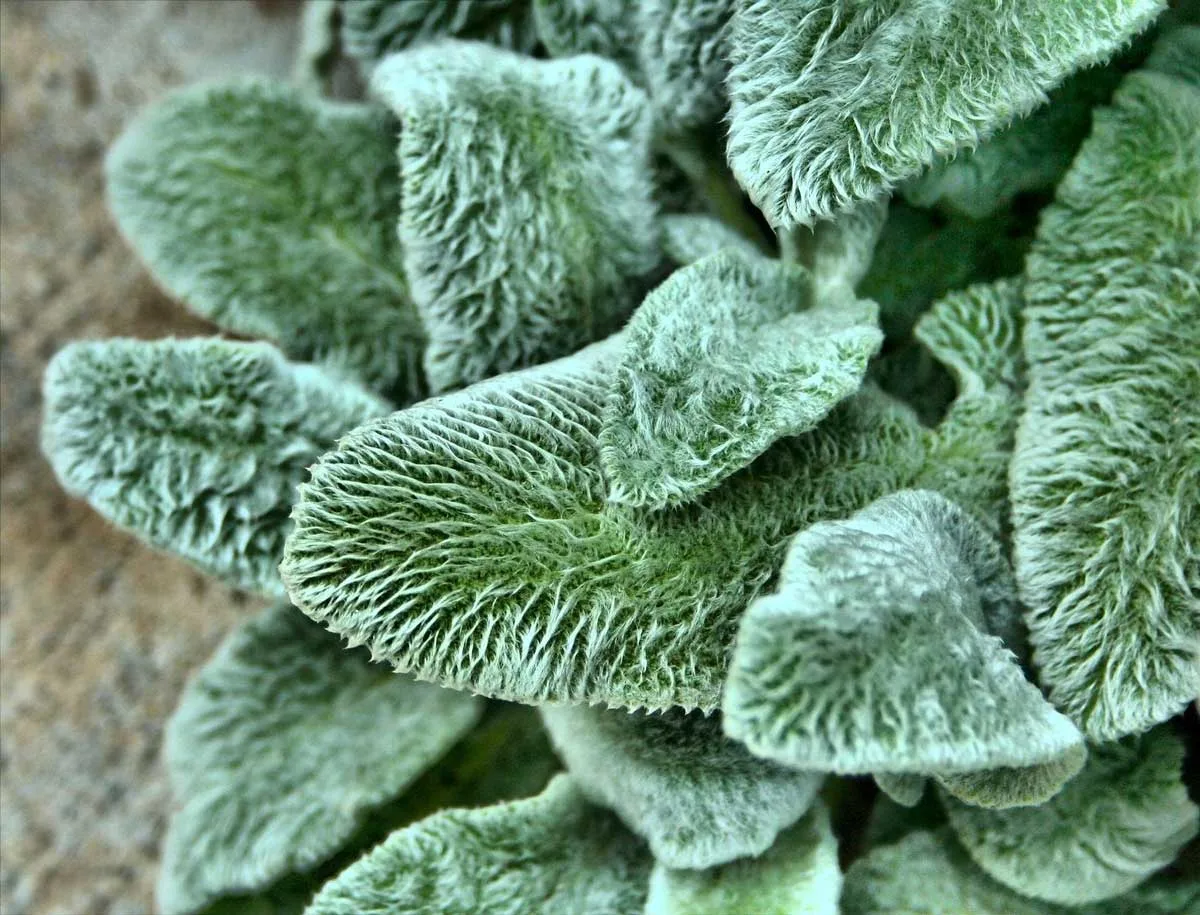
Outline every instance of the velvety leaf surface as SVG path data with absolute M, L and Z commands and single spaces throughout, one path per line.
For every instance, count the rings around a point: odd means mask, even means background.
M 998 809 L 1039 805 L 1053 798 L 1083 767 L 1087 758 L 1085 746 L 1077 746 L 1042 764 L 1019 767 L 1002 767 L 978 772 L 937 774 L 936 780 L 951 796 L 974 806 Z
M 391 56 L 374 71 L 372 90 L 399 114 L 404 125 L 398 149 L 404 183 L 399 232 L 412 293 L 430 337 L 424 363 L 433 389 L 442 391 L 501 372 L 564 355 L 614 330 L 639 300 L 646 278 L 659 262 L 659 234 L 649 162 L 650 118 L 646 95 L 626 79 L 615 64 L 590 56 L 545 62 L 475 43 L 443 42 Z
M 538 42 L 533 23 L 531 0 L 391 0 L 339 0 L 341 19 L 341 39 L 346 53 L 370 68 L 391 53 L 442 37 L 453 37 L 484 41 L 529 54 Z
M 842 291 L 853 291 L 868 272 L 876 245 L 887 221 L 888 203 L 886 199 L 862 201 L 831 220 L 824 221 L 816 226 L 813 242 L 813 278 L 819 302 Z
M 1023 895 L 1072 906 L 1109 899 L 1127 891 L 1173 860 L 1180 848 L 1200 831 L 1200 809 L 1190 800 L 1182 780 L 1183 744 L 1167 725 L 1136 738 L 1091 747 L 1088 765 L 1051 800 L 1043 805 L 1001 811 L 980 809 L 943 796 L 951 826 L 976 863 L 995 879 Z
M 1150 55 L 1144 64 L 1147 69 L 1175 77 L 1194 86 L 1200 85 L 1200 24 L 1179 24 L 1166 30 L 1156 42 Z M 1192 19 L 1200 23 L 1200 13 L 1192 12 Z M 1182 4 L 1180 9 L 1182 17 Z
M 728 69 L 727 29 L 737 0 L 643 0 L 637 6 L 636 21 L 639 37 L 639 71 L 643 76 L 653 105 L 657 128 L 665 134 L 679 136 L 717 124 L 724 116 L 728 103 L 724 84 Z
M 1077 69 L 1106 59 L 1166 8 L 1165 0 L 1061 0 L 1050 5 L 1039 0 L 1011 0 L 1000 12 L 992 0 L 740 0 L 731 28 L 731 111 L 729 160 L 739 181 L 774 226 L 810 224 L 861 200 L 876 197 L 962 146 L 972 144 L 1043 102 L 1045 93 Z
M 538 797 L 480 809 L 443 811 L 397 833 L 322 889 L 305 915 L 525 915 L 535 910 L 541 915 L 631 915 L 643 905 L 651 860 L 643 845 L 609 813 L 586 802 L 567 776 L 558 776 Z
M 914 807 L 919 803 L 924 795 L 927 781 L 926 776 L 901 773 L 882 772 L 874 774 L 874 779 L 880 791 L 896 804 L 906 808 Z
M 264 82 L 183 89 L 154 106 L 132 124 L 111 149 L 106 162 L 109 204 L 122 232 L 162 286 L 198 314 L 237 334 L 268 339 L 293 358 L 316 361 L 350 372 L 399 402 L 417 399 L 424 389 L 419 366 L 425 338 L 405 280 L 393 221 L 400 210 L 400 179 L 394 156 L 396 122 L 380 108 L 322 102 L 292 87 Z
M 722 733 L 720 717 L 670 710 L 655 715 L 583 706 L 542 707 L 543 720 L 576 783 L 590 799 L 614 810 L 633 831 L 646 838 L 657 861 L 669 868 L 709 868 L 741 857 L 762 855 L 780 832 L 807 812 L 823 779 L 823 774 L 800 772 L 759 759 Z
M 370 809 L 400 794 L 477 722 L 482 703 L 468 695 L 414 682 L 368 660 L 363 651 L 351 651 L 293 607 L 280 604 L 238 628 L 187 688 L 167 729 L 165 755 L 173 792 L 180 807 L 169 828 L 158 889 L 159 905 L 167 915 L 193 911 L 219 895 L 263 887 L 291 871 L 306 871 L 334 854 L 365 820 Z
M 931 491 L 905 491 L 881 499 L 848 520 L 816 524 L 793 538 L 774 594 L 757 599 L 745 613 L 738 636 L 723 705 L 725 731 L 746 743 L 755 754 L 801 768 L 847 773 L 887 772 L 915 774 L 1041 764 L 1079 748 L 1079 731 L 1043 699 L 999 638 L 987 633 L 1008 628 L 1015 610 L 1015 587 L 999 544 L 961 509 Z
M 1044 215 L 1027 268 L 1024 346 L 1029 365 L 1029 387 L 1011 472 L 1016 570 L 1041 680 L 1052 700 L 1095 740 L 1135 733 L 1172 716 L 1200 693 L 1200 499 L 1200 300 L 1200 86 L 1148 70 L 1127 76 L 1109 108 L 1097 111 L 1095 128 Z
M 639 41 L 643 35 L 638 18 L 642 0 L 532 0 L 537 31 L 542 42 L 552 56 L 564 58 L 576 55 L 593 54 L 617 62 L 635 82 L 642 83 L 638 55 Z
M 384 401 L 313 366 L 290 364 L 271 345 L 207 339 L 148 341 L 114 339 L 72 344 L 56 354 L 44 378 L 43 449 L 65 490 L 86 500 L 106 518 L 155 547 L 169 550 L 237 586 L 281 598 L 283 591 L 277 570 L 297 486 L 312 462 L 348 429 L 389 411 Z
M 604 414 L 600 438 L 600 457 L 613 502 L 656 508 L 691 501 L 750 463 L 781 437 L 798 435 L 815 427 L 840 402 L 860 388 L 868 362 L 882 341 L 873 303 L 846 298 L 822 308 L 812 307 L 812 278 L 806 269 L 726 250 L 675 272 L 646 298 L 627 327 L 625 349 Z
M 802 820 L 781 834 L 773 846 L 758 857 L 740 860 L 709 870 L 672 870 L 658 862 L 652 873 L 645 915 L 731 915 L 736 912 L 751 915 L 837 915 L 842 876 L 838 864 L 837 841 L 830 827 L 829 816 L 823 804 L 818 803 Z
M 663 247 L 666 254 L 679 265 L 685 266 L 715 254 L 726 248 L 732 248 L 747 258 L 764 255 L 756 245 L 715 217 L 691 213 L 665 215 L 662 219 L 663 237 Z
M 782 441 L 715 491 L 686 507 L 650 515 L 605 505 L 606 489 L 597 458 L 600 417 L 622 341 L 619 337 L 564 360 L 498 378 L 398 413 L 357 430 L 318 463 L 303 490 L 283 569 L 290 593 L 310 615 L 420 677 L 519 702 L 586 701 L 633 707 L 716 708 L 740 614 L 773 576 L 791 533 L 818 520 L 841 517 L 907 484 L 924 460 L 923 434 L 911 413 L 869 387 L 840 405 L 814 431 Z

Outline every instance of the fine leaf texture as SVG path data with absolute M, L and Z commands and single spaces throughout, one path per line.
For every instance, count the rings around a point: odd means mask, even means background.
M 739 860 L 715 869 L 703 871 L 672 870 L 660 863 L 656 864 L 651 876 L 645 915 L 824 915 L 838 915 L 838 900 L 843 878 L 838 865 L 837 845 L 825 806 L 818 802 L 802 820 L 783 833 L 768 851 L 755 858 Z
M 322 889 L 306 911 L 306 915 L 517 915 L 631 915 L 643 906 L 651 859 L 644 847 L 608 812 L 588 804 L 567 776 L 558 776 L 538 797 L 475 810 L 445 810 L 397 833 Z
M 840 405 L 813 432 L 780 441 L 749 468 L 691 505 L 652 515 L 605 505 L 606 486 L 597 461 L 599 418 L 622 342 L 620 337 L 565 359 L 495 379 L 398 413 L 354 431 L 320 461 L 303 489 L 282 570 L 293 598 L 313 617 L 422 678 L 520 702 L 585 701 L 633 707 L 717 707 L 739 615 L 774 575 L 789 535 L 813 522 L 847 515 L 912 479 L 924 458 L 923 434 L 912 413 L 869 387 Z
M 614 61 L 622 67 L 630 78 L 641 84 L 638 55 L 639 41 L 642 35 L 638 20 L 640 0 L 532 0 L 537 31 L 542 43 L 552 56 L 564 58 L 579 55 L 596 55 Z
M 817 523 L 792 539 L 775 594 L 757 599 L 746 612 L 738 635 L 723 707 L 726 733 L 744 741 L 755 754 L 801 768 L 847 773 L 902 773 L 957 772 L 1045 763 L 1077 748 L 1082 741 L 1075 727 L 1044 700 L 1000 639 L 987 633 L 1007 630 L 1015 613 L 1015 587 L 999 544 L 963 511 L 933 492 L 905 491 L 883 498 L 846 521 Z
M 612 331 L 631 311 L 659 260 L 659 232 L 649 160 L 650 120 L 646 95 L 630 83 L 613 63 L 588 55 L 560 61 L 538 61 L 484 45 L 446 41 L 391 56 L 375 70 L 373 91 L 397 111 L 403 122 L 399 151 L 404 184 L 399 233 L 405 251 L 405 270 L 430 339 L 424 361 L 431 386 L 441 392 L 497 373 L 562 356 Z
M 420 363 L 425 337 L 405 281 L 394 220 L 400 209 L 400 178 L 394 157 L 396 123 L 381 108 L 323 103 L 294 88 L 265 82 L 188 89 L 171 95 L 137 120 L 110 150 L 106 163 L 109 204 L 122 232 L 162 286 L 198 314 L 237 334 L 271 340 L 291 358 L 317 361 L 351 373 L 398 402 L 417 399 L 423 392 Z
M 1178 851 L 1200 830 L 1200 809 L 1190 800 L 1182 780 L 1183 745 L 1168 725 L 1140 737 L 1092 747 L 1084 770 L 1046 804 L 1003 811 L 987 810 L 943 798 L 951 826 L 976 863 L 995 879 L 1023 895 L 1070 906 L 1110 899 L 1128 890 L 1173 860 Z
M 1008 279 L 962 289 L 941 299 L 916 325 L 915 336 L 954 376 L 958 395 L 934 434 L 928 462 L 918 484 L 937 491 L 973 513 L 979 521 L 996 529 L 1008 516 L 1008 474 L 1020 412 L 1024 371 L 1020 319 L 1024 302 L 1020 282 Z M 1008 646 L 1020 655 L 1025 653 L 1016 641 Z
M 1055 703 L 1097 741 L 1140 732 L 1174 714 L 1200 693 L 1200 414 L 1200 88 L 1154 71 L 1127 76 L 1110 108 L 1098 110 L 1094 130 L 1044 215 L 1027 266 L 1024 343 L 1030 383 L 1010 474 L 1016 570 L 1041 681 Z
M 65 490 L 88 501 L 103 516 L 153 546 L 171 551 L 238 587 L 277 597 L 284 595 L 277 569 L 290 523 L 289 511 L 308 466 L 343 433 L 371 418 L 387 413 L 389 407 L 376 397 L 313 366 L 289 364 L 273 346 L 211 339 L 147 341 L 117 339 L 71 344 L 55 356 L 44 379 L 43 449 Z
M 677 264 L 685 266 L 715 254 L 726 248 L 731 248 L 748 258 L 763 255 L 756 245 L 715 217 L 692 213 L 667 215 L 662 218 L 664 252 Z
M 1093 107 L 1108 102 L 1122 75 L 1121 67 L 1113 65 L 1089 68 L 1070 76 L 1061 86 L 1049 93 L 1049 103 L 1001 130 L 978 146 L 934 164 L 923 174 L 903 185 L 904 198 L 915 204 L 928 207 L 940 203 L 973 218 L 982 218 L 1010 204 L 1020 192 L 1051 190 L 1066 171 L 1091 127 Z
M 668 135 L 679 136 L 708 129 L 723 119 L 728 103 L 724 84 L 728 69 L 727 44 L 728 27 L 737 0 L 641 0 L 636 12 L 639 38 L 639 68 L 649 92 L 659 130 Z
M 869 269 L 875 248 L 886 222 L 889 204 L 886 199 L 862 201 L 836 218 L 816 225 L 813 243 L 813 278 L 819 302 L 841 291 L 850 291 L 856 288 Z
M 362 823 L 371 809 L 399 795 L 476 723 L 482 704 L 471 696 L 412 681 L 368 660 L 363 651 L 351 651 L 292 606 L 278 605 L 238 628 L 186 689 L 167 730 L 165 756 L 173 792 L 181 807 L 170 823 L 158 889 L 159 904 L 166 914 L 191 912 L 219 895 L 263 887 L 291 871 L 306 871 L 335 853 Z
M 974 806 L 998 809 L 1031 806 L 1044 803 L 1057 794 L 1083 767 L 1087 758 L 1086 747 L 1079 745 L 1042 764 L 1022 767 L 1004 767 L 972 773 L 944 773 L 936 776 L 936 780 L 951 796 Z
M 743 745 L 724 736 L 719 717 L 672 710 L 653 715 L 583 706 L 543 707 L 542 718 L 576 783 L 590 799 L 614 810 L 632 830 L 646 839 L 657 861 L 669 868 L 709 868 L 737 858 L 762 854 L 771 846 L 780 830 L 790 826 L 808 810 L 824 777 L 819 773 L 800 772 L 753 757 Z
M 526 53 L 531 52 L 538 41 L 533 22 L 531 0 L 384 0 L 339 0 L 342 44 L 345 52 L 367 67 L 372 67 L 391 53 L 442 37 L 453 37 L 484 41 Z
M 815 427 L 837 404 L 860 388 L 868 362 L 882 342 L 873 303 L 851 299 L 812 308 L 812 279 L 806 269 L 726 250 L 675 272 L 646 298 L 625 331 L 625 349 L 605 411 L 600 436 L 600 460 L 609 483 L 609 499 L 617 503 L 658 508 L 691 501 L 747 465 L 782 437 L 799 435 Z
M 826 218 L 860 200 L 874 198 L 962 146 L 971 145 L 1044 102 L 1048 91 L 1077 69 L 1107 59 L 1165 8 L 1165 0 L 1009 0 L 1000 10 L 992 0 L 741 0 L 731 26 L 731 109 L 729 161 L 740 182 L 773 225 L 785 228 Z

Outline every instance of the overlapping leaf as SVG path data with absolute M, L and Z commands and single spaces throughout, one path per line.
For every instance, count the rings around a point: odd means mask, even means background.
M 887 199 L 863 201 L 831 220 L 816 225 L 813 241 L 813 277 L 819 299 L 854 290 L 867 273 L 872 261 L 875 248 L 886 223 L 888 208 Z
M 815 427 L 836 405 L 860 388 L 868 361 L 882 342 L 873 303 L 847 297 L 824 307 L 813 307 L 812 278 L 805 269 L 726 249 L 675 273 L 646 298 L 626 330 L 625 352 L 617 371 L 600 434 L 600 456 L 613 502 L 657 508 L 691 501 L 750 463 L 781 437 L 798 435 Z
M 1070 906 L 1110 899 L 1130 889 L 1173 860 L 1180 848 L 1200 831 L 1200 809 L 1190 800 L 1182 780 L 1183 746 L 1166 725 L 1137 738 L 1092 747 L 1088 765 L 1047 804 L 1010 810 L 988 810 L 944 798 L 950 823 L 975 862 L 993 878 L 1024 895 Z
M 691 213 L 665 215 L 662 220 L 664 252 L 680 266 L 685 266 L 715 254 L 726 248 L 732 248 L 748 258 L 763 255 L 756 245 L 715 217 Z
M 399 232 L 412 293 L 430 337 L 424 361 L 431 386 L 440 391 L 569 353 L 613 330 L 637 302 L 648 274 L 659 264 L 659 235 L 649 163 L 650 119 L 646 95 L 627 80 L 614 64 L 588 55 L 560 61 L 538 61 L 478 43 L 444 42 L 393 55 L 375 70 L 373 91 L 397 111 L 403 122 L 399 152 L 404 183 Z
M 657 861 L 669 868 L 710 868 L 741 857 L 760 855 L 770 847 L 781 830 L 791 825 L 808 810 L 824 777 L 819 773 L 800 772 L 753 757 L 744 746 L 723 735 L 719 717 L 671 710 L 656 715 L 580 706 L 543 707 L 542 717 L 573 778 L 588 797 L 614 810 L 632 830 L 646 838 Z
M 780 575 L 777 593 L 757 599 L 747 611 L 739 631 L 723 707 L 726 733 L 744 741 L 755 754 L 802 768 L 848 773 L 893 773 L 968 772 L 997 767 L 1038 765 L 1080 750 L 1081 738 L 1074 726 L 1046 702 L 993 631 L 1007 631 L 1016 612 L 1015 586 L 999 545 L 961 510 L 934 492 L 908 491 L 885 497 L 848 520 L 817 524 L 794 537 Z
M 525 915 L 534 910 L 545 915 L 614 915 L 638 911 L 644 902 L 651 858 L 643 845 L 609 813 L 586 802 L 567 776 L 558 776 L 538 797 L 475 810 L 445 810 L 397 833 L 330 883 L 314 899 L 305 915 L 478 915 Z
M 307 467 L 345 431 L 389 409 L 374 396 L 315 367 L 288 363 L 271 345 L 209 339 L 146 341 L 116 339 L 69 345 L 49 364 L 44 383 L 45 408 L 42 446 L 65 490 L 86 500 L 105 517 L 154 546 L 175 552 L 199 567 L 240 587 L 276 596 L 284 595 L 277 571 L 289 525 L 289 511 Z
M 531 52 L 538 42 L 532 14 L 532 0 L 365 0 L 339 0 L 342 43 L 346 53 L 369 67 L 395 52 L 442 37 L 452 37 L 485 41 L 525 53 Z
M 842 876 L 838 864 L 837 843 L 830 826 L 828 811 L 819 802 L 801 821 L 783 833 L 771 848 L 758 857 L 736 861 L 718 868 L 702 871 L 671 870 L 659 862 L 652 871 L 645 915 L 730 915 L 737 912 L 758 915 L 837 915 Z
M 400 179 L 394 156 L 396 123 L 380 108 L 322 103 L 293 88 L 264 81 L 182 90 L 150 109 L 112 146 L 106 164 L 109 202 L 120 229 L 164 288 L 199 314 L 236 333 L 271 340 L 292 358 L 318 361 L 349 372 L 397 401 L 415 400 L 424 390 L 419 368 L 425 338 L 406 283 L 394 228 L 400 205 Z
M 1200 692 L 1200 460 L 1200 219 L 1200 86 L 1148 70 L 1130 75 L 1115 94 L 1114 107 L 1097 111 L 1095 128 L 1045 213 L 1027 269 L 1024 346 L 1029 365 L 1029 387 L 1011 472 L 1016 569 L 1041 679 L 1053 701 L 1097 740 L 1141 731 L 1173 715 Z
M 788 535 L 817 520 L 842 517 L 911 481 L 924 458 L 923 433 L 911 413 L 869 387 L 843 403 L 810 433 L 782 440 L 746 469 L 694 504 L 652 515 L 609 506 L 598 460 L 599 419 L 622 343 L 619 338 L 558 362 L 491 380 L 359 428 L 317 464 L 303 490 L 282 571 L 293 598 L 311 615 L 419 677 L 523 702 L 586 700 L 636 708 L 717 707 L 739 615 L 775 573 Z
M 532 0 L 537 31 L 542 42 L 551 55 L 563 58 L 578 55 L 593 54 L 617 62 L 634 81 L 641 83 L 640 64 L 637 53 L 642 32 L 638 30 L 639 0 Z
M 998 16 L 994 0 L 742 0 L 731 27 L 731 115 L 729 160 L 740 182 L 773 225 L 786 227 L 825 218 L 861 200 L 874 198 L 961 146 L 972 144 L 1043 102 L 1047 92 L 1075 70 L 1106 59 L 1165 9 L 1165 0 L 1065 0 L 1048 5 L 1040 0 L 1014 0 Z
M 168 914 L 194 911 L 218 896 L 264 887 L 288 873 L 310 869 L 335 853 L 363 822 L 371 809 L 400 794 L 434 763 L 477 721 L 482 703 L 472 697 L 398 676 L 384 666 L 371 664 L 363 651 L 350 651 L 293 607 L 281 604 L 239 628 L 188 687 L 167 729 L 166 758 L 173 791 L 181 807 L 170 824 L 158 890 L 159 905 Z

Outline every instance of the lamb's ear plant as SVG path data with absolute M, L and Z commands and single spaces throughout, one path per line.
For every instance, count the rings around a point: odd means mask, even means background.
M 1200 906 L 1185 847 L 1198 833 L 1197 793 L 1184 784 L 1183 709 L 1200 687 L 1200 29 L 1161 0 L 462 0 L 317 0 L 292 86 L 263 80 L 182 89 L 151 107 L 111 149 L 108 198 L 118 225 L 163 289 L 237 339 L 95 341 L 68 346 L 46 372 L 44 448 L 63 485 L 134 536 L 275 603 L 241 623 L 188 687 L 167 729 L 165 760 L 176 805 L 165 840 L 157 907 L 169 915 L 476 915 L 796 915 L 1178 913 Z M 338 102 L 317 96 L 333 64 L 358 66 L 368 97 Z

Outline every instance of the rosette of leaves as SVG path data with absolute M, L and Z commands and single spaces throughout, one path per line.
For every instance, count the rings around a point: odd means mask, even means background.
M 68 347 L 47 372 L 44 447 L 64 485 L 123 528 L 275 603 L 238 627 L 190 685 L 168 729 L 166 761 L 176 801 L 158 889 L 166 913 L 654 913 L 1173 913 L 1199 904 L 1182 852 L 1197 826 L 1169 716 L 1195 695 L 1194 400 L 1197 185 L 1196 33 L 1182 10 L 1160 21 L 1156 44 L 1093 68 L 1148 23 L 1162 2 L 984 2 L 752 0 L 346 0 L 314 9 L 303 69 L 329 66 L 331 22 L 370 82 L 374 100 L 336 103 L 263 81 L 185 90 L 156 105 L 117 143 L 108 161 L 109 197 L 120 227 L 165 290 L 242 340 L 104 341 Z M 728 163 L 711 145 L 730 104 Z

